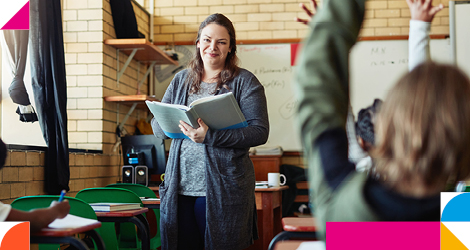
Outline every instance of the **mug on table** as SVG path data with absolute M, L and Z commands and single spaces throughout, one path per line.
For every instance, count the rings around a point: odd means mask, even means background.
M 286 179 L 285 175 L 278 173 L 268 173 L 268 185 L 271 187 L 278 187 L 286 184 Z M 283 182 L 281 182 L 281 177 L 283 178 Z

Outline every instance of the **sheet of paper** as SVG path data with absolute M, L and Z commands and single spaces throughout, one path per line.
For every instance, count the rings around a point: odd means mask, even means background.
M 48 225 L 48 227 L 61 229 L 62 228 L 76 228 L 93 224 L 99 221 L 91 219 L 90 219 L 68 214 L 67 216 L 61 219 L 57 219 Z
M 312 241 L 310 242 L 302 242 L 298 248 L 296 249 L 299 250 L 326 250 L 326 247 L 325 242 L 321 241 Z

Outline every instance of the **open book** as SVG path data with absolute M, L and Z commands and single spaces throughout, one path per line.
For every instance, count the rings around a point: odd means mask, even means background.
M 239 106 L 232 93 L 230 92 L 225 94 L 217 95 L 199 99 L 191 103 L 189 107 L 182 105 L 162 103 L 160 102 L 146 101 L 147 105 L 165 134 L 166 135 L 171 138 L 188 138 L 181 131 L 178 125 L 180 120 L 184 121 L 194 128 L 198 128 L 197 118 L 201 118 L 204 122 L 204 123 L 212 129 L 219 130 L 240 128 L 249 126 L 248 125 L 245 118 Z
M 138 203 L 90 203 L 90 205 L 96 213 L 97 212 L 107 212 L 118 211 L 127 210 L 138 209 L 140 208 L 140 204 Z
M 61 219 L 58 218 L 49 224 L 48 227 L 53 228 L 61 229 L 72 228 L 76 228 L 93 224 L 98 223 L 98 221 L 97 220 L 85 218 L 69 214 L 67 216 Z

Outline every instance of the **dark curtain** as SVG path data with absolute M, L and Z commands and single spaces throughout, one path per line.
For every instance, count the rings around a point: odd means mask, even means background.
M 69 155 L 67 131 L 66 94 L 66 81 L 63 36 L 61 12 L 60 0 L 30 0 L 30 35 L 29 40 L 32 84 L 36 106 L 36 109 L 40 124 L 47 147 L 45 155 L 45 191 L 49 194 L 59 194 L 62 189 L 69 190 Z
M 27 55 L 28 44 L 29 30 L 3 30 L 4 39 L 5 39 L 6 50 L 8 54 L 5 55 L 8 60 L 10 68 L 9 69 L 13 79 L 11 84 L 9 88 L 9 93 L 11 98 L 14 103 L 26 106 L 31 104 L 29 98 L 27 91 L 24 84 L 24 77 Z
M 143 37 L 139 35 L 137 23 L 135 15 L 132 4 L 130 0 L 110 0 L 110 4 L 116 36 L 116 38 L 136 38 Z

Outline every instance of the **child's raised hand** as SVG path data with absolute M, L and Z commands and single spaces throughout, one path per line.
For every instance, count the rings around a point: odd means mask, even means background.
M 443 4 L 439 4 L 438 6 L 433 6 L 432 4 L 432 0 L 406 0 L 410 10 L 411 14 L 411 19 L 413 20 L 417 20 L 421 21 L 430 22 L 432 21 L 436 13 L 443 9 L 444 8 Z
M 304 11 L 307 14 L 308 18 L 306 19 L 302 19 L 298 17 L 295 18 L 295 21 L 300 22 L 306 25 L 310 22 L 316 12 L 317 8 L 317 5 L 316 0 L 311 0 L 311 7 L 312 11 L 309 10 L 305 5 L 306 4 L 300 3 L 299 5 Z

